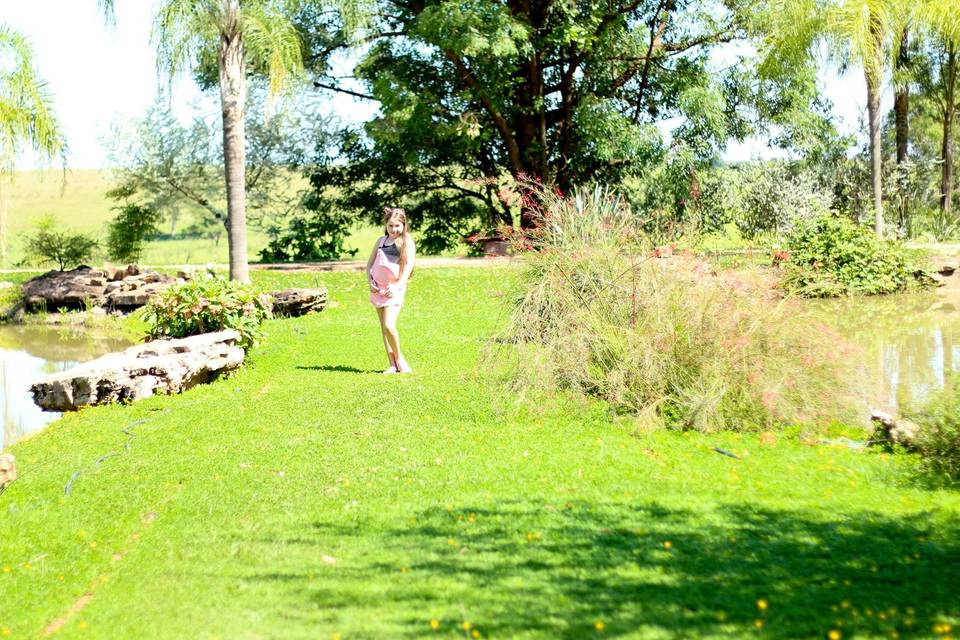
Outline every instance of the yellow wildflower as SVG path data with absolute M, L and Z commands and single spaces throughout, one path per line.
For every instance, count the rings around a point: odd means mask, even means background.
M 605 628 L 605 623 L 601 620 L 597 620 L 599 621 L 596 621 L 594 626 L 597 632 L 603 632 Z
M 768 601 L 765 599 L 759 599 L 756 604 L 758 609 L 761 611 L 766 611 L 768 608 Z
M 433 618 L 430 622 L 430 626 L 432 630 L 437 630 L 440 628 L 440 624 L 439 620 Z
M 838 630 L 832 629 L 828 632 L 827 636 L 829 640 L 840 640 L 842 637 L 842 633 Z

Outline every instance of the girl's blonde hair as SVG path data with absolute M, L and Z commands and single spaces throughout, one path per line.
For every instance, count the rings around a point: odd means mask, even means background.
M 395 242 L 400 251 L 400 263 L 401 271 L 407 263 L 408 259 L 408 251 L 410 244 L 410 237 L 405 209 L 397 207 L 384 207 L 384 214 L 383 218 L 384 230 L 385 235 L 390 236 L 386 226 L 396 218 L 403 224 L 403 232 Z

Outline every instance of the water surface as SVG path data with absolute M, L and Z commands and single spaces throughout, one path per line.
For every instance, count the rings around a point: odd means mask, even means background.
M 870 378 L 872 406 L 893 409 L 919 405 L 933 392 L 942 388 L 950 375 L 960 371 L 960 290 L 931 293 L 860 297 L 847 299 L 811 302 L 825 320 L 843 336 L 861 348 L 862 363 Z
M 0 434 L 0 451 L 20 438 L 41 428 L 58 417 L 60 413 L 44 412 L 34 404 L 29 388 L 36 381 L 47 375 L 68 369 L 81 362 L 93 359 L 109 352 L 121 350 L 131 345 L 131 340 L 94 331 L 29 325 L 0 325 L 0 412 L 3 422 L 3 428 Z

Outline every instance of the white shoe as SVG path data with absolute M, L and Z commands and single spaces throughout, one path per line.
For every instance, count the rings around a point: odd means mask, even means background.
M 391 366 L 387 368 L 382 372 L 385 375 L 398 373 L 398 371 L 395 367 Z

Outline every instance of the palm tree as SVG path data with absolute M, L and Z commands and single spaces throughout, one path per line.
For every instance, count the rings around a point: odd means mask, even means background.
M 288 76 L 302 69 L 302 49 L 300 39 L 286 9 L 290 3 L 279 0 L 162 0 L 156 13 L 153 36 L 157 51 L 158 71 L 167 73 L 171 77 L 189 68 L 199 66 L 207 53 L 215 55 L 218 65 L 222 115 L 223 145 L 227 203 L 227 221 L 231 279 L 249 282 L 247 257 L 245 197 L 245 146 L 244 113 L 247 95 L 246 76 L 251 67 L 264 69 L 269 79 L 271 95 L 278 94 Z M 98 0 L 108 21 L 113 19 L 113 0 Z
M 820 44 L 825 44 L 833 58 L 839 61 L 842 67 L 855 66 L 862 69 L 867 90 L 868 126 L 875 230 L 879 238 L 883 236 L 882 165 L 880 98 L 883 80 L 891 60 L 895 57 L 908 16 L 901 0 L 781 0 L 771 4 L 767 19 L 766 55 L 774 59 L 776 64 L 796 64 L 800 61 L 808 61 L 816 52 Z
M 33 50 L 28 40 L 21 34 L 6 25 L 0 24 L 0 59 L 8 60 L 10 65 L 0 67 L 0 263 L 6 263 L 6 203 L 8 182 L 12 180 L 16 159 L 26 145 L 48 160 L 65 153 L 65 144 L 58 120 L 53 109 L 52 100 L 44 82 L 38 76 L 33 60 Z
M 943 128 L 941 154 L 942 164 L 940 206 L 942 211 L 949 215 L 952 209 L 953 191 L 953 126 L 957 116 L 957 86 L 960 75 L 960 15 L 956 8 L 954 0 L 927 0 L 919 6 L 918 14 L 921 23 L 928 28 L 940 51 L 938 88 L 941 94 L 940 106 Z

